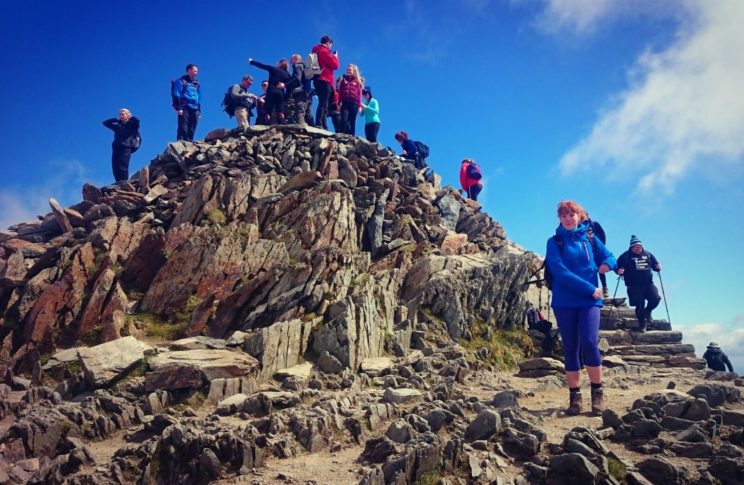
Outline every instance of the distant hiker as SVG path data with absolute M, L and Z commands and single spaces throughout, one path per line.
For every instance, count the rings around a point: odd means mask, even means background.
M 321 72 L 313 79 L 313 83 L 318 99 L 318 105 L 315 118 L 316 126 L 320 128 L 327 129 L 327 117 L 330 103 L 332 98 L 334 83 L 334 71 L 339 68 L 338 52 L 331 52 L 333 41 L 329 36 L 325 35 L 320 39 L 320 43 L 312 48 L 312 53 L 316 56 Z
M 231 89 L 230 96 L 234 115 L 236 119 L 237 126 L 246 129 L 249 125 L 250 118 L 253 116 L 252 109 L 257 105 L 257 96 L 247 91 L 253 83 L 253 78 L 249 75 L 244 75 L 240 83 L 234 85 Z
M 333 89 L 329 104 L 327 115 L 331 118 L 333 127 L 335 133 L 343 133 L 343 126 L 341 120 L 341 108 L 340 95 L 337 90 Z
M 406 160 L 411 161 L 417 169 L 422 169 L 426 167 L 425 159 L 428 154 L 428 147 L 420 142 L 411 140 L 407 132 L 403 131 L 399 131 L 394 136 L 396 140 L 400 143 L 402 150 L 402 157 Z M 426 153 L 423 152 L 425 148 Z
M 280 59 L 275 66 L 264 64 L 249 58 L 249 64 L 253 65 L 268 72 L 269 76 L 264 108 L 269 119 L 269 124 L 284 124 L 285 119 L 284 106 L 284 90 L 290 79 L 290 75 L 288 69 L 289 65 L 287 59 Z
M 369 142 L 376 142 L 380 127 L 379 106 L 377 99 L 373 97 L 372 91 L 371 87 L 368 86 L 363 89 L 362 93 L 363 99 L 366 103 L 363 102 L 362 107 L 363 113 L 365 120 L 365 136 Z
M 480 167 L 471 159 L 464 159 L 461 164 L 460 175 L 460 180 L 462 189 L 472 201 L 477 201 L 477 197 L 483 188 L 482 181 L 482 173 Z
M 591 219 L 587 212 L 587 221 L 582 221 L 588 225 L 588 233 L 590 232 L 596 236 L 605 246 L 607 245 L 605 232 L 600 223 Z M 609 297 L 609 288 L 608 290 L 606 275 L 602 273 L 600 273 L 599 277 L 602 284 L 603 295 L 604 299 Z
M 198 70 L 197 66 L 189 63 L 186 67 L 186 74 L 173 81 L 171 86 L 172 104 L 178 115 L 178 122 L 177 139 L 182 140 L 193 141 L 197 124 L 201 114 L 201 94 L 199 81 L 197 80 Z
M 112 170 L 116 182 L 128 180 L 128 173 L 129 163 L 132 153 L 138 149 L 141 143 L 141 138 L 139 132 L 140 123 L 138 119 L 132 116 L 131 112 L 125 108 L 120 108 L 118 118 L 113 118 L 103 121 L 103 125 L 114 131 L 114 139 L 112 143 Z
M 705 353 L 704 353 L 703 357 L 706 361 L 709 368 L 716 371 L 723 371 L 734 372 L 733 367 L 729 359 L 716 342 L 710 342 Z
M 616 267 L 616 260 L 600 241 L 595 241 L 595 246 L 587 239 L 587 226 L 579 221 L 586 220 L 586 213 L 580 205 L 572 201 L 563 201 L 558 204 L 557 211 L 560 222 L 555 235 L 547 240 L 546 263 L 552 274 L 552 303 L 563 345 L 566 375 L 569 389 L 569 406 L 565 413 L 569 415 L 581 414 L 582 400 L 580 391 L 581 369 L 580 357 L 581 353 L 591 384 L 592 413 L 601 414 L 605 404 L 602 386 L 602 359 L 598 346 L 600 311 L 603 302 L 601 289 L 597 287 L 598 273 L 606 273 Z M 594 255 L 594 246 L 599 254 Z
M 661 265 L 653 254 L 644 249 L 642 243 L 636 236 L 632 234 L 630 242 L 630 249 L 622 254 L 618 259 L 618 274 L 623 275 L 630 305 L 635 307 L 635 311 L 639 326 L 638 331 L 642 333 L 646 330 L 648 322 L 652 320 L 652 312 L 659 304 L 661 300 L 658 289 L 653 282 L 652 270 L 657 272 L 661 270 Z
M 362 112 L 362 94 L 364 83 L 364 79 L 361 75 L 357 66 L 353 64 L 349 64 L 343 76 L 338 79 L 337 88 L 341 105 L 340 109 L 341 117 L 341 132 L 355 136 L 356 117 Z
M 257 103 L 257 113 L 256 124 L 261 125 L 269 125 L 269 118 L 265 108 L 266 95 L 268 88 L 268 79 L 261 82 L 262 94 L 258 96 Z
M 287 117 L 287 123 L 304 125 L 306 122 L 306 115 L 308 108 L 309 94 L 312 89 L 312 84 L 305 74 L 305 65 L 300 54 L 293 54 L 291 58 L 292 70 L 290 81 L 287 83 L 286 90 L 287 105 L 286 109 Z

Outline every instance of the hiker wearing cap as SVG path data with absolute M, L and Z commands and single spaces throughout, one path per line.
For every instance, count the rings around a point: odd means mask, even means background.
M 379 106 L 377 99 L 373 97 L 371 86 L 366 86 L 362 92 L 363 100 L 362 109 L 362 113 L 365 119 L 365 136 L 368 141 L 372 142 L 376 142 L 380 127 Z
M 329 105 L 332 99 L 334 83 L 334 71 L 339 68 L 338 52 L 331 52 L 333 41 L 329 36 L 325 35 L 320 39 L 320 43 L 312 48 L 312 53 L 317 55 L 318 63 L 321 69 L 321 73 L 314 78 L 313 83 L 318 99 L 318 104 L 315 121 L 317 127 L 327 129 L 327 120 Z
M 177 135 L 177 140 L 182 140 L 193 141 L 197 124 L 201 114 L 201 95 L 200 84 L 197 79 L 198 71 L 198 66 L 189 63 L 186 67 L 186 73 L 182 76 L 171 83 L 171 88 L 172 104 L 177 113 L 178 118 Z
M 582 399 L 580 391 L 581 369 L 580 354 L 591 383 L 591 406 L 593 414 L 601 414 L 605 405 L 602 383 L 602 358 L 598 347 L 599 335 L 600 309 L 603 303 L 602 291 L 598 286 L 598 273 L 606 273 L 616 268 L 616 259 L 597 238 L 587 238 L 587 225 L 580 222 L 587 218 L 584 209 L 575 201 L 562 201 L 558 204 L 557 211 L 560 223 L 555 235 L 548 239 L 545 263 L 553 276 L 551 305 L 555 314 L 563 345 L 565 370 L 569 389 L 569 406 L 566 410 L 567 415 L 579 415 L 582 409 Z
M 290 79 L 289 68 L 289 62 L 285 59 L 280 59 L 275 66 L 264 64 L 249 57 L 249 64 L 265 70 L 269 73 L 268 86 L 266 93 L 264 108 L 268 118 L 269 124 L 284 124 L 284 105 L 285 101 L 284 96 L 284 90 Z
M 639 326 L 638 331 L 642 333 L 646 330 L 648 322 L 652 320 L 652 312 L 659 304 L 661 300 L 658 289 L 654 284 L 652 271 L 661 271 L 661 265 L 653 254 L 645 250 L 640 239 L 632 234 L 629 249 L 618 258 L 618 274 L 624 277 L 630 306 L 635 306 L 635 311 Z
M 716 371 L 725 371 L 727 367 L 729 372 L 734 372 L 733 367 L 729 359 L 716 342 L 710 342 L 705 353 L 704 353 L 703 357 L 706 361 L 709 368 Z
M 113 118 L 103 121 L 103 125 L 114 131 L 114 139 L 112 143 L 112 170 L 116 182 L 127 180 L 129 163 L 132 153 L 138 149 L 141 143 L 141 138 L 139 132 L 140 123 L 138 119 L 132 115 L 130 111 L 125 108 L 120 108 L 118 118 Z
M 230 92 L 230 98 L 234 109 L 233 113 L 236 119 L 237 126 L 244 129 L 249 126 L 250 117 L 253 115 L 252 110 L 257 103 L 257 98 L 254 94 L 247 92 L 252 84 L 253 80 L 252 76 L 248 75 L 244 75 L 240 83 L 233 85 Z
M 462 189 L 472 201 L 477 201 L 477 197 L 481 191 L 483 187 L 481 180 L 482 178 L 482 173 L 480 167 L 471 159 L 464 159 L 461 164 L 460 175 L 460 180 Z

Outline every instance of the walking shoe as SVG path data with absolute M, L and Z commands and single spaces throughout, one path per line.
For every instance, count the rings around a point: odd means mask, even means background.
M 570 416 L 575 416 L 581 414 L 582 408 L 582 398 L 581 393 L 578 392 L 574 393 L 570 393 L 570 399 L 568 408 L 566 410 L 566 414 Z
M 591 393 L 591 403 L 592 413 L 595 415 L 601 415 L 605 408 L 605 403 L 603 389 L 599 388 L 600 389 L 593 389 Z
M 602 291 L 603 291 L 603 297 L 605 298 L 609 298 L 609 291 L 607 287 L 604 287 Z

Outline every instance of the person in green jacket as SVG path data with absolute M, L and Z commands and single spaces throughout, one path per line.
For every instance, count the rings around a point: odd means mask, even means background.
M 380 128 L 379 105 L 378 101 L 373 97 L 371 87 L 368 86 L 363 89 L 362 94 L 364 101 L 362 105 L 362 112 L 365 118 L 365 135 L 368 141 L 373 142 L 377 142 L 377 136 Z

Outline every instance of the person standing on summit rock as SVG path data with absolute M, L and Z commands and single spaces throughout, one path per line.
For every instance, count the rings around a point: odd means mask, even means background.
M 112 170 L 116 182 L 125 181 L 128 179 L 128 169 L 130 160 L 132 153 L 138 149 L 141 142 L 141 138 L 139 132 L 140 123 L 138 119 L 132 115 L 130 111 L 125 108 L 120 108 L 118 118 L 113 118 L 103 121 L 103 125 L 114 131 L 114 139 L 112 143 Z
M 630 306 L 635 306 L 635 312 L 638 322 L 638 332 L 645 332 L 648 322 L 652 320 L 652 312 L 659 304 L 661 300 L 658 289 L 654 284 L 652 271 L 661 271 L 661 265 L 653 254 L 645 250 L 641 242 L 636 236 L 632 234 L 629 249 L 618 258 L 618 274 L 624 277 Z
M 290 80 L 289 67 L 289 62 L 285 59 L 280 59 L 275 66 L 264 64 L 249 57 L 249 64 L 265 70 L 269 73 L 268 86 L 264 106 L 269 124 L 284 124 L 285 118 L 284 108 L 285 104 L 284 92 L 286 85 Z
M 171 91 L 173 108 L 177 111 L 178 119 L 177 140 L 182 140 L 193 141 L 198 120 L 201 116 L 201 95 L 200 84 L 197 79 L 198 71 L 198 67 L 193 64 L 188 64 L 184 75 L 172 82 Z
M 616 259 L 596 237 L 592 243 L 587 236 L 587 225 L 580 222 L 586 220 L 586 211 L 574 201 L 563 201 L 558 204 L 557 211 L 560 222 L 555 235 L 548 239 L 545 263 L 553 276 L 552 291 L 552 303 L 563 345 L 565 370 L 569 389 L 569 406 L 566 410 L 567 415 L 579 415 L 582 410 L 582 399 L 580 391 L 581 369 L 580 356 L 583 356 L 584 364 L 591 383 L 591 401 L 593 414 L 601 414 L 605 405 L 602 383 L 602 358 L 598 347 L 599 335 L 600 309 L 603 303 L 602 290 L 598 286 L 598 273 L 606 273 L 616 268 Z
M 327 120 L 329 105 L 332 99 L 334 88 L 334 72 L 340 65 L 337 51 L 331 52 L 333 41 L 328 35 L 324 35 L 320 40 L 319 44 L 313 47 L 311 52 L 317 56 L 318 63 L 321 70 L 320 74 L 315 76 L 313 83 L 318 100 L 318 104 L 315 121 L 317 127 L 327 130 Z
M 472 201 L 477 201 L 477 198 L 483 187 L 482 182 L 482 173 L 480 167 L 471 159 L 464 159 L 461 164 L 460 175 L 460 180 L 462 189 Z

